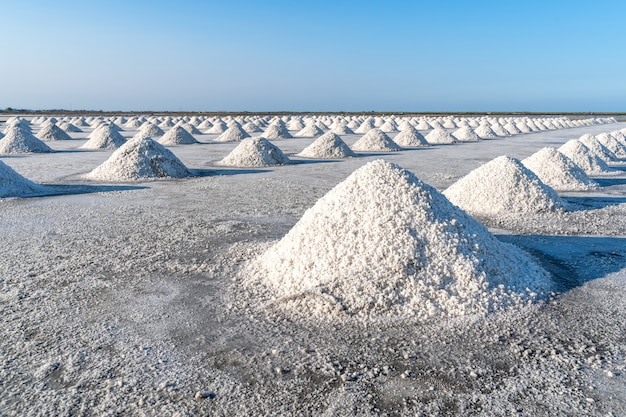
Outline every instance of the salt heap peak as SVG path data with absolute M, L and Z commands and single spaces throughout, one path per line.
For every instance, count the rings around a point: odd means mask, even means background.
M 292 136 L 289 132 L 284 123 L 280 121 L 276 121 L 269 125 L 265 130 L 262 137 L 269 139 L 283 139 L 292 138 Z
M 437 127 L 427 134 L 425 138 L 429 144 L 451 144 L 457 142 L 456 138 L 443 128 Z
M 306 126 L 297 132 L 294 136 L 299 137 L 318 137 L 324 134 L 323 130 L 315 124 L 311 124 Z
M 0 154 L 6 155 L 8 154 L 31 153 L 44 153 L 53 152 L 53 150 L 45 144 L 45 143 L 34 136 L 22 125 L 18 123 L 10 126 L 6 132 L 5 137 L 0 140 Z
M 38 132 L 37 137 L 44 141 L 67 140 L 71 140 L 71 137 L 64 131 L 60 127 L 53 123 L 50 123 L 44 127 Z
M 371 162 L 357 170 L 318 201 L 283 238 L 272 246 L 251 265 L 244 285 L 248 288 L 265 287 L 271 304 L 297 316 L 319 318 L 350 315 L 364 321 L 397 317 L 411 317 L 421 320 L 437 317 L 451 317 L 485 313 L 524 302 L 552 288 L 548 274 L 521 251 L 494 238 L 485 227 L 449 202 L 437 191 L 397 165 L 378 160 Z
M 310 158 L 329 159 L 339 159 L 357 156 L 338 135 L 331 131 L 324 134 L 317 139 L 303 150 L 298 156 Z
M 400 151 L 401 147 L 394 142 L 389 136 L 378 128 L 372 128 L 357 141 L 352 146 L 352 150 L 359 152 L 385 152 Z
M 403 127 L 399 134 L 398 134 L 392 139 L 395 143 L 402 147 L 409 148 L 429 146 L 429 144 L 423 135 L 416 130 L 413 126 L 407 123 Z
M 263 167 L 277 165 L 285 165 L 291 163 L 290 159 L 276 146 L 263 137 L 254 137 L 245 139 L 228 155 L 219 162 L 220 165 L 242 167 Z
M 580 141 L 573 139 L 571 139 L 557 149 L 569 158 L 589 175 L 605 175 L 615 173 L 608 166 L 605 161 L 598 156 Z
M 220 142 L 239 142 L 244 139 L 251 136 L 238 124 L 234 124 L 230 127 L 220 135 L 213 140 Z
M 599 184 L 588 177 L 582 168 L 577 165 L 570 159 L 556 149 L 551 147 L 545 147 L 522 161 L 524 165 L 538 176 L 542 182 L 556 190 L 561 191 L 584 191 L 599 188 Z
M 453 136 L 459 140 L 464 142 L 471 141 L 479 141 L 480 139 L 479 135 L 470 127 L 467 125 L 459 128 L 453 132 Z
M 151 138 L 136 138 L 128 141 L 118 149 L 102 164 L 86 175 L 87 179 L 105 181 L 123 181 L 162 178 L 181 178 L 190 176 L 190 172 L 182 162 L 169 150 Z
M 181 125 L 175 125 L 162 136 L 158 141 L 161 145 L 167 146 L 171 146 L 189 144 L 195 144 L 199 142 Z
M 564 210 L 564 204 L 555 191 L 544 183 L 518 160 L 507 156 L 501 156 L 472 171 L 444 191 L 444 195 L 454 204 L 473 215 L 491 215 L 515 213 L 532 213 Z
M 102 124 L 91 133 L 87 142 L 80 147 L 84 149 L 116 149 L 126 143 L 126 138 L 123 137 L 115 127 L 109 124 Z
M 42 193 L 46 187 L 32 182 L 16 172 L 10 167 L 0 160 L 0 198 L 9 198 L 30 196 Z

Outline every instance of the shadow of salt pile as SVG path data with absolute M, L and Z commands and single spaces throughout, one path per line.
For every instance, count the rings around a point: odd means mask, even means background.
M 16 196 L 18 198 L 33 198 L 48 197 L 72 195 L 76 195 L 111 192 L 122 191 L 142 190 L 148 188 L 144 186 L 109 185 L 104 185 L 56 184 L 38 184 L 39 188 L 37 192 L 29 193 L 28 195 Z
M 626 185 L 626 178 L 594 178 L 594 182 L 595 181 L 602 187 L 609 187 L 619 185 Z
M 496 235 L 497 240 L 513 244 L 532 254 L 541 265 L 552 274 L 552 278 L 556 285 L 558 291 L 565 291 L 582 285 L 586 282 L 603 277 L 626 268 L 626 238 L 606 237 L 556 236 L 526 235 Z
M 582 211 L 600 209 L 611 206 L 614 206 L 626 203 L 626 197 L 620 196 L 564 196 L 560 198 L 566 203 L 567 210 L 571 212 L 578 211 Z
M 265 169 L 239 169 L 235 168 L 231 169 L 225 168 L 212 168 L 210 169 L 189 169 L 190 173 L 190 178 L 197 177 L 222 176 L 242 175 L 247 174 L 256 174 L 260 173 L 271 172 L 271 170 Z

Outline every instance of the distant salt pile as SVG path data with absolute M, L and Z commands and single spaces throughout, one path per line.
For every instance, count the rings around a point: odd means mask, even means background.
M 243 125 L 242 126 L 242 127 L 248 134 L 253 133 L 259 133 L 263 131 L 258 125 L 253 122 L 248 122 Z
M 443 128 L 448 129 L 455 129 L 458 127 L 456 123 L 451 119 L 449 118 L 447 118 L 441 122 Z
M 552 211 L 564 209 L 564 204 L 553 189 L 546 185 L 531 171 L 518 160 L 507 156 L 501 156 L 472 171 L 444 191 L 444 195 L 454 204 L 473 215 L 490 215 L 514 213 L 532 213 Z
M 302 130 L 305 126 L 301 118 L 292 118 L 287 125 L 288 130 L 294 131 L 298 131 Z
M 215 122 L 211 128 L 206 131 L 207 134 L 220 134 L 227 130 L 228 128 L 227 124 L 220 120 Z
M 204 120 L 196 127 L 200 130 L 205 130 L 210 129 L 213 125 L 210 120 L 206 119 L 207 120 Z
M 129 119 L 125 125 L 123 126 L 129 129 L 135 129 L 140 127 L 143 123 L 139 118 L 134 117 L 130 119 Z
M 480 139 L 479 135 L 469 126 L 462 126 L 453 132 L 453 136 L 459 141 L 465 142 L 472 141 L 479 141 Z
M 503 126 L 503 127 L 506 132 L 511 135 L 521 134 L 523 132 L 517 128 L 517 126 L 512 122 L 510 121 Z
M 107 181 L 123 181 L 162 178 L 181 178 L 190 176 L 190 172 L 186 167 L 173 153 L 157 142 L 150 138 L 139 138 L 130 140 L 114 152 L 109 159 L 89 173 L 85 177 L 92 180 Z
M 601 133 L 596 135 L 596 139 L 603 145 L 613 153 L 617 158 L 622 159 L 626 159 L 626 138 L 621 132 L 617 131 L 610 133 Z M 622 141 L 618 140 L 617 137 L 618 135 Z
M 528 301 L 552 288 L 548 274 L 521 251 L 494 238 L 485 227 L 446 200 L 439 192 L 396 165 L 381 161 L 374 161 L 357 170 L 318 201 L 283 238 L 261 255 L 246 271 L 245 287 L 255 291 L 260 285 L 271 305 L 296 316 L 316 319 L 353 317 L 364 321 L 396 317 L 425 319 L 481 314 Z
M 420 119 L 418 123 L 415 126 L 416 129 L 421 131 L 430 130 L 431 128 L 431 127 L 426 120 L 422 119 Z
M 311 124 L 306 126 L 293 135 L 299 137 L 318 137 L 324 134 L 323 130 L 315 124 Z
M 53 123 L 48 124 L 39 131 L 37 135 L 38 138 L 44 141 L 69 140 L 72 138 L 64 131 L 60 127 Z
M 244 139 L 251 137 L 239 124 L 235 124 L 230 127 L 220 135 L 216 138 L 214 140 L 218 142 L 239 142 Z
M 545 147 L 522 161 L 525 166 L 537 175 L 542 182 L 556 190 L 561 191 L 585 191 L 598 188 L 599 184 L 588 177 L 582 168 L 577 165 L 570 159 L 556 149 L 551 147 Z
M 389 136 L 376 127 L 370 130 L 352 145 L 352 150 L 359 152 L 385 152 L 400 151 L 401 147 L 394 142 Z
M 443 128 L 435 128 L 425 136 L 425 138 L 429 144 L 451 144 L 457 142 L 456 138 Z
M 174 126 L 158 139 L 158 142 L 162 145 L 166 146 L 170 146 L 190 144 L 195 144 L 199 142 L 182 126 L 178 124 Z
M 533 131 L 524 120 L 519 120 L 514 123 L 516 128 L 522 133 L 532 133 Z
M 139 129 L 139 131 L 148 137 L 156 138 L 164 135 L 164 132 L 160 127 L 155 124 L 151 122 L 144 122 Z
M 411 124 L 405 124 L 402 129 L 393 139 L 395 143 L 402 147 L 409 148 L 429 146 L 429 144 L 423 135 L 416 130 Z
M 69 122 L 63 122 L 59 124 L 59 128 L 61 128 L 64 132 L 69 133 L 79 133 L 84 131 L 77 126 Z
M 335 126 L 331 128 L 331 131 L 336 134 L 341 135 L 353 135 L 354 131 L 347 125 L 349 124 L 336 124 Z
M 355 134 L 364 134 L 375 128 L 375 122 L 373 118 L 369 117 L 363 121 L 356 130 L 354 130 Z
M 242 167 L 263 167 L 277 165 L 285 165 L 291 163 L 290 159 L 276 146 L 263 137 L 251 137 L 243 140 L 232 152 L 219 162 L 220 165 Z
M 493 124 L 492 123 L 491 128 L 496 134 L 497 135 L 501 137 L 505 137 L 510 136 L 510 133 L 499 123 L 497 122 Z
M 126 140 L 112 124 L 102 124 L 89 135 L 89 140 L 80 148 L 87 149 L 116 149 L 126 143 Z
M 357 156 L 338 135 L 331 131 L 330 131 L 317 138 L 314 142 L 305 148 L 298 156 L 310 158 L 329 159 L 340 159 Z
M 26 153 L 46 153 L 54 151 L 42 141 L 34 136 L 22 124 L 18 123 L 9 127 L 4 136 L 0 141 L 0 154 L 4 155 Z
M 398 132 L 398 129 L 396 125 L 393 121 L 389 120 L 386 120 L 379 128 L 382 132 L 389 133 Z
M 198 135 L 202 134 L 202 132 L 198 130 L 195 126 L 187 122 L 180 122 L 176 125 L 178 125 L 186 130 L 191 134 L 194 135 Z
M 292 136 L 289 132 L 284 123 L 280 121 L 277 121 L 272 123 L 267 127 L 263 133 L 263 137 L 269 139 L 283 139 L 292 138 Z
M 480 125 L 480 126 L 476 128 L 474 132 L 482 139 L 496 139 L 499 137 L 498 136 L 494 130 L 492 129 L 488 123 L 484 123 Z
M 602 143 L 598 141 L 596 137 L 590 134 L 586 134 L 577 139 L 586 146 L 593 152 L 597 155 L 604 161 L 608 163 L 617 161 L 617 156 L 606 147 Z
M 40 194 L 45 191 L 45 186 L 34 183 L 19 174 L 6 164 L 0 160 L 0 198 L 8 198 L 25 197 Z
M 576 164 L 585 171 L 586 175 L 604 175 L 613 173 L 606 163 L 586 146 L 581 142 L 577 140 L 570 140 L 557 149 L 562 153 L 572 160 Z

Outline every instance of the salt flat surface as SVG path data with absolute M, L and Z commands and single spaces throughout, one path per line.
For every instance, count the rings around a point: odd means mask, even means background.
M 216 165 L 239 143 L 210 143 L 218 134 L 194 135 L 200 144 L 168 147 L 197 177 L 117 184 L 90 182 L 81 177 L 111 157 L 112 150 L 90 151 L 79 149 L 92 129 L 70 134 L 72 140 L 46 142 L 56 153 L 6 156 L 0 159 L 27 179 L 57 189 L 54 196 L 0 200 L 0 232 L 5 256 L 0 260 L 0 313 L 3 318 L 0 342 L 0 415 L 420 415 L 626 415 L 626 342 L 626 174 L 596 179 L 603 188 L 589 192 L 561 193 L 570 208 L 568 212 L 511 214 L 478 217 L 500 240 L 524 248 L 552 277 L 557 292 L 543 302 L 493 314 L 421 321 L 398 318 L 381 322 L 302 322 L 270 309 L 247 309 L 234 285 L 242 267 L 283 237 L 323 195 L 369 161 L 382 158 L 414 173 L 419 179 L 441 191 L 481 165 L 503 154 L 522 160 L 545 146 L 559 147 L 569 139 L 621 129 L 620 123 L 516 135 L 500 139 L 428 147 L 327 162 L 294 157 L 316 138 L 281 139 L 275 142 L 296 164 L 277 167 L 231 168 Z M 349 146 L 362 135 L 340 135 Z M 124 127 L 121 134 L 130 139 L 138 130 Z

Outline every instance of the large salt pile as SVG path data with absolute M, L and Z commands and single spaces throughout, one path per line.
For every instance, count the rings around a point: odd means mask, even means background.
M 413 126 L 407 123 L 403 126 L 401 131 L 392 140 L 397 144 L 402 147 L 409 148 L 418 147 L 429 146 L 429 144 L 423 135 L 416 130 Z
M 356 156 L 355 154 L 348 146 L 338 135 L 331 131 L 321 136 L 303 150 L 298 156 L 310 158 L 329 159 L 339 159 Z
M 102 164 L 85 176 L 89 179 L 104 181 L 122 181 L 158 178 L 181 178 L 189 176 L 190 172 L 182 162 L 170 151 L 162 145 L 150 138 L 138 138 L 129 140 L 118 149 Z
M 557 149 L 569 158 L 589 175 L 604 175 L 613 173 L 605 162 L 580 141 L 571 139 Z
M 473 215 L 489 215 L 515 213 L 533 213 L 559 210 L 564 208 L 564 204 L 553 189 L 546 185 L 531 171 L 518 160 L 507 156 L 501 156 L 472 171 L 444 191 L 444 195 L 454 204 Z
M 24 197 L 37 194 L 43 192 L 46 187 L 34 183 L 19 174 L 3 162 L 0 160 L 0 198 Z
M 294 134 L 294 136 L 299 137 L 318 137 L 324 134 L 323 130 L 321 128 L 314 124 L 309 124 Z
M 492 129 L 488 123 L 483 123 L 473 131 L 482 139 L 496 139 L 499 137 L 498 136 L 494 130 Z
M 453 135 L 457 140 L 465 142 L 468 141 L 479 141 L 480 139 L 479 135 L 469 126 L 462 126 L 453 132 Z
M 165 146 L 170 146 L 188 144 L 195 144 L 199 142 L 182 126 L 177 124 L 170 129 L 161 137 L 158 140 L 159 143 Z
M 484 226 L 450 203 L 437 191 L 398 166 L 380 160 L 372 162 L 357 170 L 323 197 L 305 213 L 291 231 L 259 257 L 246 272 L 245 287 L 254 292 L 260 285 L 270 304 L 297 316 L 314 318 L 354 316 L 361 320 L 397 317 L 423 319 L 481 314 L 530 300 L 538 293 L 545 293 L 551 286 L 548 274 L 517 248 L 496 240 Z
M 618 159 L 622 159 L 626 158 L 626 145 L 618 140 L 615 135 L 619 135 L 622 140 L 624 139 L 624 135 L 618 131 L 611 133 L 601 133 L 595 136 L 597 140 L 614 154 Z
M 610 162 L 614 162 L 618 160 L 617 156 L 606 147 L 594 136 L 590 134 L 586 134 L 581 136 L 578 140 L 586 146 L 603 160 L 608 163 Z
M 292 136 L 289 132 L 285 125 L 282 121 L 277 121 L 270 124 L 265 130 L 262 137 L 269 139 L 283 139 L 292 138 Z
M 242 167 L 260 167 L 290 164 L 291 162 L 287 156 L 276 146 L 263 137 L 253 137 L 245 139 L 228 155 L 219 162 L 220 165 Z
M 234 124 L 230 127 L 220 135 L 213 140 L 220 142 L 239 142 L 244 139 L 251 136 L 238 124 Z
M 116 128 L 110 124 L 102 124 L 92 132 L 89 136 L 90 139 L 80 147 L 86 149 L 116 149 L 126 143 L 126 139 L 122 136 Z
M 456 142 L 456 138 L 443 128 L 437 127 L 427 134 L 425 138 L 429 144 L 451 144 Z
M 38 132 L 37 137 L 44 141 L 67 140 L 71 140 L 71 137 L 64 131 L 60 127 L 53 123 L 50 123 L 45 126 Z
M 37 138 L 30 133 L 29 129 L 25 128 L 22 124 L 18 123 L 9 127 L 4 136 L 0 141 L 0 153 L 5 155 L 9 154 L 28 153 L 43 153 L 52 152 L 54 151 L 42 141 Z
M 522 161 L 525 166 L 537 175 L 542 182 L 556 190 L 563 191 L 584 191 L 594 189 L 599 187 L 598 183 L 589 178 L 584 171 L 570 159 L 556 149 L 551 147 L 545 147 Z
M 389 152 L 401 150 L 401 147 L 397 145 L 394 141 L 389 138 L 389 136 L 378 128 L 372 128 L 357 141 L 352 146 L 352 150 L 359 152 Z

